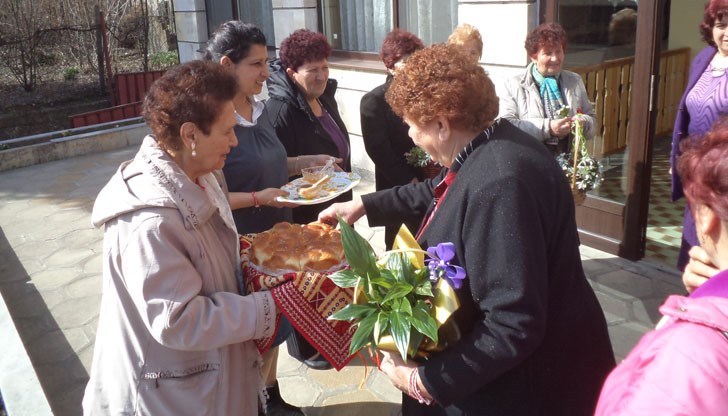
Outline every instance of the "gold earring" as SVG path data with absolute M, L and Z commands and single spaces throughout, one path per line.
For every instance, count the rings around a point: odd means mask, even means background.
M 198 156 L 197 155 L 197 153 L 195 149 L 196 145 L 195 142 L 192 142 L 191 146 L 192 148 L 191 156 L 194 157 Z

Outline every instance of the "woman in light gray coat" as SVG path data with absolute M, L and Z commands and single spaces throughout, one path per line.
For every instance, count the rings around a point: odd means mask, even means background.
M 170 70 L 152 86 L 144 102 L 145 118 L 153 133 L 145 138 L 136 158 L 123 164 L 99 194 L 92 215 L 94 226 L 104 226 L 103 294 L 92 368 L 83 403 L 84 415 L 256 415 L 261 387 L 260 356 L 252 340 L 271 335 L 274 329 L 276 308 L 269 291 L 242 296 L 238 236 L 225 195 L 213 172 L 220 170 L 230 149 L 238 143 L 233 130 L 236 120 L 232 99 L 237 89 L 236 78 L 217 63 L 195 61 Z
M 577 116 L 581 119 L 584 134 L 589 140 L 595 136 L 595 115 L 582 80 L 578 74 L 562 69 L 567 41 L 567 37 L 562 27 L 556 23 L 545 23 L 530 32 L 527 37 L 525 47 L 532 62 L 528 65 L 524 74 L 520 74 L 506 80 L 504 93 L 500 100 L 500 117 L 506 118 L 522 130 L 544 143 L 555 154 L 568 151 L 573 118 Z M 561 112 L 562 107 L 568 107 L 568 111 Z

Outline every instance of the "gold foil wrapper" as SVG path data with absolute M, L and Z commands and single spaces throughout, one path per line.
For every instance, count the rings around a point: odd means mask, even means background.
M 439 279 L 433 290 L 433 316 L 437 323 L 439 340 L 436 346 L 427 336 L 417 349 L 416 357 L 427 357 L 430 353 L 443 350 L 461 338 L 456 323 L 447 321 L 460 306 L 455 290 L 443 279 Z M 405 225 L 402 225 L 394 241 L 393 250 L 402 250 L 407 256 L 415 269 L 421 269 L 426 267 L 423 251 L 412 234 Z M 392 337 L 388 335 L 380 339 L 376 348 L 394 352 L 398 351 Z M 357 297 L 364 299 L 363 290 Z

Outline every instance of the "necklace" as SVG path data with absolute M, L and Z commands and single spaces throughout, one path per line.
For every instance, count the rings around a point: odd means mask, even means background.
M 716 54 L 713 58 L 710 63 L 710 69 L 712 77 L 719 77 L 723 76 L 728 68 L 728 56 L 721 55 L 720 53 L 716 53 Z
M 254 102 L 250 97 L 246 96 L 242 104 L 245 104 L 239 107 L 242 113 L 238 111 L 238 106 L 235 106 L 235 113 L 237 124 L 242 126 L 246 126 L 246 124 L 255 124 L 254 115 L 255 111 Z

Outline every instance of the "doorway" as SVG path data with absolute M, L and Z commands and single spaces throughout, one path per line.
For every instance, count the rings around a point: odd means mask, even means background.
M 652 175 L 651 180 L 648 219 L 646 237 L 645 258 L 650 261 L 663 264 L 669 267 L 674 267 L 677 263 L 681 242 L 683 214 L 683 201 L 671 202 L 671 178 L 669 173 L 670 163 L 671 136 L 663 135 L 655 138 L 653 142 Z
M 582 75 L 588 93 L 596 109 L 597 133 L 589 148 L 591 155 L 603 163 L 605 180 L 601 187 L 589 193 L 585 202 L 577 208 L 577 219 L 581 240 L 583 244 L 633 260 L 644 258 L 646 247 L 654 139 L 662 123 L 669 119 L 674 120 L 674 113 L 682 91 L 665 90 L 676 83 L 671 79 L 660 78 L 659 68 L 662 60 L 663 69 L 669 67 L 663 55 L 667 50 L 663 45 L 670 12 L 670 0 L 606 0 L 598 2 L 586 0 L 546 0 L 542 5 L 543 21 L 557 21 L 563 26 L 570 38 L 566 58 L 566 68 Z

